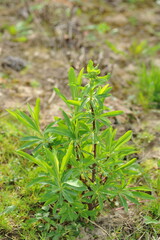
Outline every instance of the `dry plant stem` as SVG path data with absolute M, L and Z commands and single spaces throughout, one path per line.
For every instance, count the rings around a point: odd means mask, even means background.
M 99 225 L 91 220 L 87 218 L 86 218 L 88 221 L 100 229 L 107 235 L 108 235 L 109 238 L 112 239 L 108 232 L 103 228 Z

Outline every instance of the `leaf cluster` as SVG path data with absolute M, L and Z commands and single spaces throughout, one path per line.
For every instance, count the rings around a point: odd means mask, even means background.
M 86 74 L 82 68 L 77 77 L 74 69 L 70 68 L 68 75 L 72 99 L 68 99 L 56 88 L 54 89 L 57 94 L 67 105 L 68 111 L 62 110 L 63 118 L 55 117 L 55 120 L 48 125 L 42 130 L 40 127 L 39 115 L 40 111 L 40 101 L 38 98 L 34 108 L 28 107 L 29 115 L 19 110 L 13 111 L 7 110 L 27 127 L 34 130 L 34 135 L 21 138 L 24 143 L 18 151 L 18 154 L 29 160 L 38 166 L 40 174 L 29 183 L 29 187 L 35 184 L 40 184 L 44 190 L 41 196 L 41 201 L 52 207 L 53 214 L 58 214 L 59 218 L 59 223 L 74 221 L 80 218 L 90 218 L 94 219 L 101 211 L 104 207 L 105 203 L 113 200 L 118 197 L 122 205 L 127 211 L 128 205 L 128 200 L 138 205 L 138 198 L 147 199 L 153 199 L 153 197 L 145 192 L 150 190 L 144 186 L 134 187 L 131 185 L 133 177 L 139 173 L 138 168 L 138 164 L 135 163 L 136 159 L 128 156 L 136 152 L 132 146 L 127 144 L 131 138 L 132 132 L 128 131 L 118 139 L 116 136 L 116 129 L 113 128 L 109 118 L 122 114 L 122 111 L 110 111 L 104 104 L 105 99 L 110 96 L 111 87 L 107 82 L 111 75 L 100 76 L 100 70 L 98 66 L 94 67 L 93 62 L 89 61 Z M 82 78 L 86 78 L 88 82 L 84 87 L 82 84 Z M 32 150 L 32 155 L 22 150 L 27 148 Z

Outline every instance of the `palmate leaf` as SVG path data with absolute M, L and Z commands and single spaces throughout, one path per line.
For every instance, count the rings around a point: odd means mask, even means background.
M 48 128 L 45 132 L 46 133 L 54 133 L 59 135 L 68 137 L 74 139 L 75 139 L 75 137 L 74 133 L 73 133 L 68 129 L 60 127 L 52 127 Z
M 130 201 L 136 204 L 139 204 L 139 201 L 135 198 L 133 196 L 132 192 L 128 191 L 129 190 L 124 190 L 123 193 L 124 196 Z
M 8 110 L 7 110 L 8 112 L 22 123 L 27 127 L 32 128 L 34 130 L 39 132 L 39 130 L 36 125 L 30 117 L 21 111 L 19 110 L 14 111 Z

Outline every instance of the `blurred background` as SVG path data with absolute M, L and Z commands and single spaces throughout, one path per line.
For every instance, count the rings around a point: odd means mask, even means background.
M 38 96 L 42 99 L 42 110 L 53 109 L 53 105 L 56 100 L 56 107 L 55 111 L 57 111 L 59 102 L 53 93 L 53 87 L 59 87 L 64 93 L 68 94 L 67 80 L 68 70 L 71 65 L 78 71 L 87 64 L 88 60 L 91 59 L 99 66 L 103 74 L 110 72 L 112 76 L 110 82 L 113 87 L 113 96 L 118 99 L 140 105 L 145 108 L 151 107 L 159 105 L 160 98 L 158 92 L 153 92 L 152 86 L 148 89 L 144 89 L 148 80 L 144 80 L 144 75 L 154 75 L 156 70 L 160 78 L 160 70 L 157 69 L 160 65 L 160 1 L 156 0 L 96 0 L 90 1 L 78 0 L 0 0 L 0 97 L 1 111 L 9 107 L 18 107 L 24 102 L 34 102 Z M 157 82 L 150 85 L 157 84 L 156 90 L 160 91 L 160 86 Z

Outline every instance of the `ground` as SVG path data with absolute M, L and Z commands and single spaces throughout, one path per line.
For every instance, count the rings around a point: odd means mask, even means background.
M 105 104 L 112 109 L 125 111 L 123 116 L 117 118 L 113 124 L 118 128 L 119 134 L 131 129 L 133 133 L 133 142 L 138 150 L 137 160 L 145 170 L 145 181 L 149 182 L 147 173 L 152 180 L 152 187 L 156 193 L 155 182 L 158 175 L 158 161 L 160 157 L 159 141 L 160 133 L 160 110 L 147 108 L 145 104 L 138 100 L 138 88 L 139 74 L 142 64 L 150 68 L 151 63 L 160 68 L 160 8 L 159 1 L 147 0 L 103 0 L 99 1 L 61 0 L 50 0 L 46 1 L 38 0 L 31 1 L 7 0 L 0 0 L 0 103 L 1 136 L 2 146 L 1 152 L 2 172 L 2 200 L 5 206 L 10 206 L 7 196 L 14 198 L 13 205 L 17 200 L 19 205 L 24 204 L 22 196 L 26 196 L 24 209 L 30 196 L 30 190 L 24 190 L 22 177 L 29 175 L 28 180 L 32 178 L 29 172 L 30 165 L 19 160 L 13 153 L 18 144 L 18 136 L 23 128 L 14 122 L 8 115 L 6 109 L 25 108 L 28 102 L 33 106 L 37 97 L 41 98 L 41 121 L 42 127 L 52 121 L 53 117 L 61 114 L 60 108 L 65 108 L 64 103 L 55 95 L 53 88 L 58 86 L 68 98 L 70 95 L 67 80 L 69 67 L 73 66 L 77 72 L 86 65 L 89 59 L 93 60 L 95 64 L 99 64 L 102 74 L 111 73 L 110 83 L 113 88 L 111 97 Z M 144 201 L 140 209 L 131 205 L 128 214 L 118 205 L 112 209 L 107 207 L 106 211 L 97 221 L 95 229 L 82 229 L 80 240 L 81 239 L 160 239 L 157 224 L 146 225 L 142 215 L 149 215 L 154 218 L 155 207 Z M 3 216 L 1 230 L 1 239 L 36 239 L 34 235 L 32 238 L 24 224 L 26 219 L 33 214 L 29 207 L 27 212 L 22 208 L 25 213 L 23 217 L 16 222 L 16 215 L 11 218 Z M 8 160 L 11 156 L 13 165 L 16 169 L 18 164 L 23 164 L 19 170 L 13 170 Z M 32 198 L 32 203 L 37 207 L 37 193 L 35 189 Z M 25 173 L 20 172 L 26 164 Z M 6 150 L 4 145 L 11 145 Z M 16 193 L 12 192 L 16 186 Z M 144 181 L 144 178 L 137 181 Z

